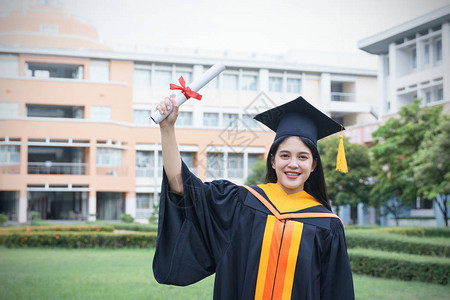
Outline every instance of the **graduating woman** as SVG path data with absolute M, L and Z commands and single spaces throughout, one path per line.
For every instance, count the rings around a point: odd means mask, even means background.
M 173 111 L 160 125 L 164 169 L 159 216 L 159 224 L 156 251 L 153 263 L 153 272 L 158 283 L 177 285 L 189 285 L 215 273 L 214 299 L 297 299 L 302 300 L 333 299 L 354 300 L 353 281 L 346 246 L 342 221 L 332 212 L 326 189 L 322 166 L 317 147 L 317 140 L 341 130 L 340 125 L 314 107 L 301 97 L 257 115 L 256 119 L 275 131 L 276 135 L 267 157 L 266 183 L 251 187 L 237 185 L 226 180 L 203 182 L 193 174 L 182 161 L 178 150 L 174 127 L 178 114 L 178 107 L 173 95 L 156 107 L 163 115 L 173 106 Z

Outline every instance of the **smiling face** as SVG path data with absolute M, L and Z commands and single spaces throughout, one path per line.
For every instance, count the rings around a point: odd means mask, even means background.
M 285 192 L 289 194 L 298 192 L 304 190 L 304 184 L 314 169 L 316 164 L 310 149 L 306 146 L 300 138 L 296 136 L 291 136 L 284 140 L 279 146 L 275 154 L 271 159 L 272 167 L 275 171 L 277 176 L 277 183 L 283 188 Z

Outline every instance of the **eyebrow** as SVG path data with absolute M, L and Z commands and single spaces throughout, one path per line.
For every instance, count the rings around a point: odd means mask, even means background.
M 280 150 L 280 153 L 289 153 L 290 155 L 291 152 L 287 150 Z M 309 152 L 299 152 L 296 154 L 302 154 L 311 155 Z

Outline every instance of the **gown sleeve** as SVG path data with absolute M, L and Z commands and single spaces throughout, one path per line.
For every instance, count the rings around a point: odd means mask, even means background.
M 156 280 L 160 283 L 184 286 L 198 281 L 214 273 L 218 261 L 222 257 L 230 242 L 233 229 L 233 220 L 240 207 L 238 186 L 226 180 L 220 180 L 204 183 L 192 173 L 186 165 L 182 162 L 182 174 L 184 195 L 179 195 L 171 192 L 165 172 L 164 171 L 161 192 L 156 250 L 153 262 L 153 272 Z
M 324 244 L 321 268 L 321 299 L 332 300 L 334 299 L 339 300 L 343 299 L 348 300 L 355 299 L 352 274 L 347 251 L 343 225 L 339 220 L 332 220 L 330 233 Z

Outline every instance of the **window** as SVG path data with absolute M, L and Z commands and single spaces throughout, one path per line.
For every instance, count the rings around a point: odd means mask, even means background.
M 153 195 L 149 193 L 137 193 L 136 196 L 136 208 L 139 209 L 150 209 L 150 203 L 151 203 L 150 199 L 151 199 Z
M 411 49 L 411 65 L 413 69 L 417 68 L 417 50 L 415 47 Z
M 248 154 L 248 171 L 249 173 L 253 170 L 252 169 L 253 164 L 257 162 L 259 158 L 258 154 Z
M 430 46 L 429 44 L 425 44 L 424 49 L 424 62 L 426 65 L 430 64 Z
M 105 82 L 109 81 L 110 74 L 110 70 L 109 61 L 103 60 L 91 60 L 89 70 L 89 76 L 91 81 L 96 81 Z
M 150 86 L 151 84 L 151 70 L 147 69 L 134 69 L 133 74 L 133 84 L 139 86 Z
M 297 94 L 301 93 L 301 79 L 288 78 L 287 81 L 287 92 L 289 93 L 293 93 Z
M 242 178 L 244 177 L 243 166 L 243 154 L 241 153 L 229 153 L 228 156 L 228 160 L 227 164 L 228 170 L 228 176 L 232 178 Z
M 19 76 L 19 67 L 18 56 L 16 55 L 0 54 L 0 77 L 15 76 Z
M 342 82 L 331 82 L 331 100 L 334 101 L 344 101 L 343 84 Z
M 437 91 L 437 100 L 440 101 L 438 100 L 443 100 L 443 88 L 439 88 Z
M 149 110 L 133 110 L 133 124 L 146 125 L 152 125 L 153 122 L 150 117 L 151 115 L 151 111 Z
M 223 153 L 207 153 L 207 176 L 210 177 L 215 178 L 224 176 L 223 175 Z
M 163 161 L 162 152 L 160 151 L 158 151 L 158 173 L 161 177 L 162 175 L 163 165 Z
M 228 128 L 226 127 L 230 127 L 237 126 L 237 122 L 236 121 L 238 118 L 238 114 L 230 114 L 227 113 L 223 114 L 223 127 Z
M 123 164 L 121 164 L 122 160 L 122 150 L 118 149 L 102 148 L 97 148 L 96 162 L 97 166 L 114 166 L 119 167 Z
M 42 105 L 26 104 L 26 113 L 27 117 L 31 117 L 54 118 L 68 118 L 83 119 L 83 107 L 77 106 L 50 105 Z
M 194 153 L 192 152 L 180 152 L 180 155 L 183 161 L 186 165 L 187 167 L 192 168 L 194 167 Z
M 221 89 L 228 90 L 237 90 L 238 88 L 238 75 L 230 74 L 223 74 L 221 80 L 221 86 L 220 84 Z
M 0 118 L 12 118 L 19 117 L 19 103 L 11 102 L 0 102 Z
M 241 85 L 242 90 L 247 90 L 256 91 L 257 89 L 257 76 L 249 75 L 243 75 L 242 80 L 242 87 Z
M 105 106 L 91 106 L 91 114 L 90 116 L 91 120 L 100 121 L 107 121 L 111 120 L 112 111 L 111 107 Z
M 136 151 L 136 168 L 153 168 L 154 164 L 154 152 L 152 151 Z
M 435 44 L 436 60 L 437 61 L 441 61 L 442 59 L 442 40 L 437 40 Z
M 278 77 L 269 77 L 269 91 L 274 92 L 282 92 L 282 78 Z
M 20 164 L 20 147 L 18 146 L 0 146 L 0 164 L 3 165 L 13 165 Z
M 50 78 L 55 78 L 78 79 L 83 79 L 83 65 L 63 64 L 58 63 L 36 62 L 26 62 L 25 67 L 25 74 L 27 77 Z
M 179 81 L 178 80 L 180 77 L 181 76 L 183 77 L 186 83 L 186 85 L 189 85 L 192 81 L 192 72 L 186 71 L 177 71 L 176 74 L 176 84 L 179 85 Z
M 203 125 L 206 127 L 218 127 L 219 125 L 219 114 L 217 113 L 204 113 L 203 116 Z
M 176 122 L 177 125 L 182 126 L 192 126 L 192 112 L 180 112 Z
M 168 88 L 172 80 L 172 72 L 170 71 L 160 70 L 156 70 L 155 72 L 155 76 L 153 81 L 155 86 L 159 86 L 166 87 Z
M 39 25 L 40 29 L 40 32 L 48 34 L 58 34 L 59 30 L 59 29 L 58 25 L 54 24 L 41 24 Z
M 432 101 L 431 97 L 431 93 L 430 91 L 426 91 L 425 93 L 425 97 L 426 103 L 430 103 Z
M 259 126 L 256 120 L 252 118 L 254 117 L 253 115 L 245 114 L 243 116 L 243 122 L 247 128 L 252 129 L 259 129 Z

